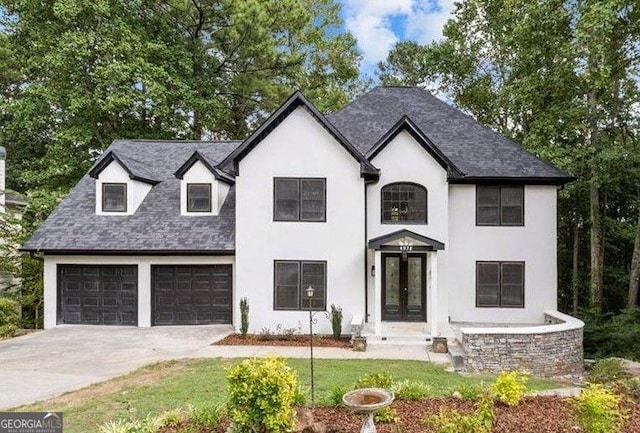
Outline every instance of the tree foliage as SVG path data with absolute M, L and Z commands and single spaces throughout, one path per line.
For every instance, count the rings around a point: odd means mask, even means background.
M 186 139 L 241 139 L 280 104 L 294 89 L 300 89 L 322 110 L 333 111 L 368 86 L 359 79 L 359 56 L 353 36 L 342 31 L 338 3 L 334 0 L 45 0 L 0 0 L 0 145 L 7 147 L 7 186 L 28 195 L 29 205 L 21 230 L 14 238 L 26 239 L 50 211 L 54 203 L 73 186 L 88 169 L 98 154 L 117 138 Z M 24 266 L 21 273 L 31 270 L 30 279 L 38 279 L 36 267 Z M 9 262 L 4 267 L 19 269 Z
M 640 112 L 640 8 L 636 2 L 625 0 L 530 1 L 526 0 L 472 0 L 456 4 L 452 19 L 444 26 L 444 40 L 425 46 L 410 42 L 399 43 L 380 66 L 380 77 L 383 83 L 418 85 L 440 92 L 481 122 L 514 139 L 536 154 L 579 178 L 561 192 L 558 210 L 560 305 L 565 310 L 590 306 L 599 310 L 616 310 L 628 303 L 637 304 L 637 272 L 633 296 L 634 269 L 640 269 L 640 236 L 636 236 L 640 222 L 640 150 L 638 140 Z M 631 261 L 635 247 L 637 260 Z

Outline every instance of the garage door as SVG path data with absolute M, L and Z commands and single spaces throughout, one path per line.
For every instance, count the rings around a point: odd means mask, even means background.
M 232 319 L 232 265 L 228 265 L 152 266 L 153 325 L 159 325 L 230 324 Z
M 137 266 L 103 265 L 58 265 L 58 322 L 69 324 L 126 325 L 137 325 L 138 296 L 137 285 Z

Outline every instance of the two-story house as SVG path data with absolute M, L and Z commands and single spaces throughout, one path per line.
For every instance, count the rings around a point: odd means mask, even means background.
M 363 316 L 371 333 L 383 336 L 389 324 L 418 321 L 430 335 L 450 335 L 450 322 L 542 324 L 545 310 L 556 310 L 556 201 L 558 189 L 572 178 L 420 88 L 378 87 L 332 115 L 324 116 L 297 91 L 252 134 L 242 142 L 116 140 L 22 249 L 44 256 L 45 328 L 63 324 L 114 324 L 139 326 L 225 323 L 240 327 L 239 300 L 246 297 L 250 303 L 250 330 L 257 333 L 264 327 L 297 327 L 307 322 L 309 308 L 324 310 L 334 303 L 344 310 L 346 333 L 352 316 Z M 318 332 L 330 332 L 330 322 L 320 321 Z M 309 286 L 314 289 L 312 299 L 306 295 Z

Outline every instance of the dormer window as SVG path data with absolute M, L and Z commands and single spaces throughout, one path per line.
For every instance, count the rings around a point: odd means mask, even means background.
M 203 212 L 210 213 L 212 210 L 212 198 L 211 183 L 189 183 L 187 186 L 187 212 Z
M 127 212 L 127 183 L 102 183 L 102 212 Z

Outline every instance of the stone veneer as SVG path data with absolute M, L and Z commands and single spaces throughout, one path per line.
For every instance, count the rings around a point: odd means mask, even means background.
M 583 373 L 583 322 L 570 316 L 554 311 L 545 311 L 545 324 L 540 326 L 479 328 L 462 328 L 462 348 L 464 352 L 464 372 L 482 372 L 495 373 L 506 370 L 525 370 L 535 375 L 549 377 L 571 375 L 579 375 Z

